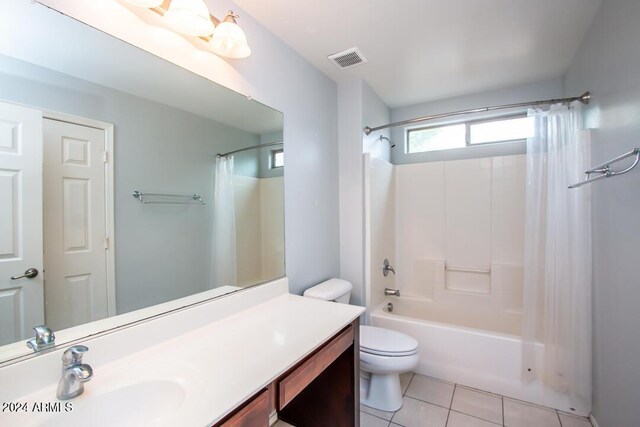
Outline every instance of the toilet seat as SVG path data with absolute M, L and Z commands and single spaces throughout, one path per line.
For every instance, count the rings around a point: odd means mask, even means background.
M 360 352 L 369 354 L 388 357 L 401 357 L 410 356 L 416 354 L 418 343 L 414 338 L 396 331 L 377 327 L 367 326 L 360 326 Z

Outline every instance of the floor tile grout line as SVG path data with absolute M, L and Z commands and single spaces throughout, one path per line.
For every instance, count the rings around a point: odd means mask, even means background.
M 451 404 L 447 407 L 436 403 L 430 402 L 413 396 L 407 395 L 402 396 L 405 397 L 425 403 L 445 409 L 451 409 Z
M 442 383 L 451 385 L 455 385 L 455 383 L 450 381 L 448 381 L 434 377 L 429 376 L 416 373 L 414 373 L 414 376 L 418 376 L 434 381 Z
M 560 424 L 560 427 L 564 426 L 563 425 L 562 420 L 561 418 L 558 410 L 555 411 Z
M 445 427 L 447 427 L 452 409 L 451 408 L 452 404 L 456 389 L 457 384 L 454 383 L 454 387 L 449 406 L 447 415 L 447 419 L 445 423 Z
M 406 396 L 406 392 L 408 391 L 411 384 L 416 374 L 414 373 L 412 373 L 411 377 L 407 386 L 402 395 L 405 396 Z
M 449 407 L 449 409 L 452 409 L 452 406 L 454 398 L 457 388 L 457 383 L 454 383 L 454 387 L 450 402 Z
M 500 426 L 504 426 L 504 424 L 501 424 L 476 416 L 463 412 L 456 410 L 451 409 L 450 412 L 454 412 L 471 417 L 472 418 L 476 419 L 490 423 L 494 425 Z
M 391 419 L 388 420 L 373 414 L 371 414 L 361 410 L 361 412 L 367 413 L 366 414 L 382 420 L 384 421 L 388 421 L 391 422 Z

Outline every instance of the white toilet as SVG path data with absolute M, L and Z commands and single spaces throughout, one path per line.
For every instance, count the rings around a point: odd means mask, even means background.
M 360 326 L 360 363 L 361 375 L 360 400 L 363 405 L 385 411 L 396 411 L 402 407 L 402 393 L 398 374 L 416 369 L 418 363 L 417 340 L 407 335 L 387 329 L 369 326 Z M 330 279 L 306 290 L 303 296 L 328 301 L 332 301 L 348 304 L 352 287 L 350 282 L 339 279 Z

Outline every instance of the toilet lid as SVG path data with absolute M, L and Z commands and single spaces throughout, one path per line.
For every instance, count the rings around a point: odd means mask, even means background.
M 416 353 L 418 344 L 415 339 L 402 333 L 387 329 L 369 326 L 360 326 L 360 351 L 372 354 L 391 356 L 402 356 L 411 355 Z

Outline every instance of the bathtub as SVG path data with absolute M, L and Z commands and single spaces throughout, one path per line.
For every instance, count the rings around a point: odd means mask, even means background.
M 418 341 L 419 361 L 417 373 L 541 405 L 588 417 L 590 410 L 588 403 L 571 401 L 568 396 L 538 381 L 522 383 L 520 370 L 522 341 L 518 336 L 495 331 L 470 328 L 461 321 L 456 325 L 442 322 L 442 317 L 437 314 L 431 316 L 428 308 L 432 301 L 421 301 L 415 298 L 396 297 L 388 299 L 370 313 L 370 321 L 372 325 L 398 331 L 414 337 Z M 385 310 L 388 303 L 394 304 L 391 314 Z M 537 350 L 542 354 L 544 347 L 539 343 Z

